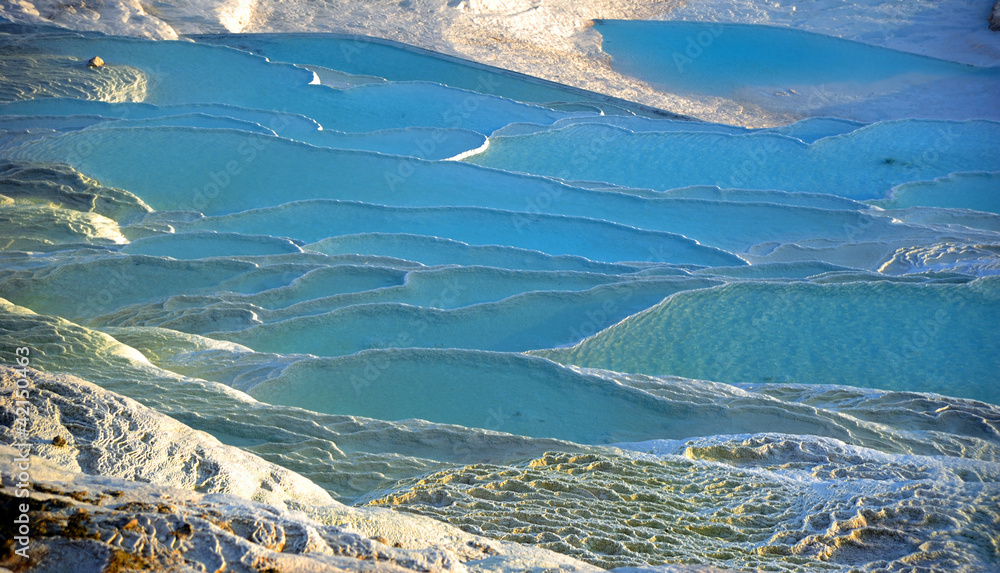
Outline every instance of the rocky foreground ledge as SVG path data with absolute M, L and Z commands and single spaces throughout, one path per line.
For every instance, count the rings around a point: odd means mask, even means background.
M 447 549 L 403 550 L 335 527 L 322 525 L 307 518 L 225 494 L 201 494 L 191 491 L 64 471 L 49 460 L 31 458 L 33 490 L 28 498 L 17 498 L 6 477 L 12 474 L 11 463 L 2 464 L 5 479 L 0 498 L 4 515 L 17 516 L 17 506 L 26 500 L 30 507 L 31 535 L 27 561 L 15 553 L 17 545 L 10 543 L 9 518 L 3 524 L 5 544 L 3 564 L 12 571 L 36 571 L 113 572 L 134 570 L 268 572 L 289 571 L 453 571 L 466 569 L 458 559 L 490 557 L 492 548 L 469 546 L 463 556 Z M 3 448 L 0 455 L 11 459 L 17 454 L 10 448 Z
M 74 377 L 49 374 L 0 366 L 0 521 L 0 571 L 103 573 L 130 571 L 305 572 L 347 571 L 384 572 L 409 571 L 601 571 L 590 565 L 550 551 L 476 537 L 436 520 L 373 508 L 354 508 L 338 503 L 310 480 L 150 410 L 134 401 Z M 29 411 L 21 411 L 13 390 L 27 378 Z M 20 536 L 18 520 L 27 507 L 29 535 Z M 649 571 L 714 571 L 706 568 L 658 567 Z

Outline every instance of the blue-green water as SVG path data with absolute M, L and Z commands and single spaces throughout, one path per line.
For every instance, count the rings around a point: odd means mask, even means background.
M 0 24 L 0 351 L 28 345 L 38 368 L 82 377 L 303 475 L 343 501 L 430 515 L 478 534 L 552 549 L 605 568 L 686 563 L 775 571 L 995 570 L 1000 562 L 996 539 L 1000 444 L 1000 214 L 1000 123 L 908 119 L 867 124 L 824 117 L 763 131 L 677 119 L 637 106 L 396 46 L 322 36 L 199 36 L 195 42 L 153 42 Z M 946 63 L 801 34 L 732 26 L 695 63 L 716 63 L 691 88 L 726 89 L 755 77 L 868 84 L 901 75 L 986 73 Z M 643 36 L 614 38 L 620 23 L 602 22 L 605 47 L 660 57 Z M 787 69 L 733 68 L 751 40 L 772 60 L 788 53 Z M 674 24 L 676 42 L 698 32 L 694 24 Z M 108 63 L 99 71 L 84 65 L 96 53 Z M 476 87 L 480 72 L 496 90 Z M 661 32 L 663 23 L 632 23 Z M 865 67 L 838 66 L 861 57 Z
M 818 34 L 785 28 L 703 22 L 668 22 L 609 20 L 598 20 L 595 27 L 603 37 L 602 50 L 611 56 L 613 68 L 672 92 L 708 95 L 727 95 L 744 88 L 783 86 L 802 89 L 806 87 L 839 83 L 862 87 L 884 82 L 896 82 L 975 78 L 996 87 L 1000 74 L 997 68 L 983 68 L 921 56 Z

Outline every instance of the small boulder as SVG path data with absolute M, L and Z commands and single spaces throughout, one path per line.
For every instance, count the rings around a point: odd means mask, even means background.
M 992 9 L 988 19 L 989 25 L 989 29 L 993 31 L 1000 31 L 1000 0 L 997 0 Z
M 99 68 L 105 66 L 103 59 L 98 56 L 95 56 L 88 61 L 87 66 L 94 68 Z

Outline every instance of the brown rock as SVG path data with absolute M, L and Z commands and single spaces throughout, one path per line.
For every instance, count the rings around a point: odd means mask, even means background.
M 89 60 L 87 64 L 89 67 L 98 68 L 105 66 L 103 59 L 98 56 L 95 56 Z

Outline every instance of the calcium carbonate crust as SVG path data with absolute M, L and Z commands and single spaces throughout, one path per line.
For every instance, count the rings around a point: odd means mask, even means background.
M 37 572 L 61 570 L 61 564 L 75 563 L 79 573 L 109 571 L 116 567 L 176 571 L 216 570 L 239 571 L 509 571 L 552 570 L 590 572 L 598 568 L 545 550 L 479 538 L 435 520 L 371 508 L 355 509 L 339 504 L 306 478 L 231 446 L 79 378 L 0 366 L 0 473 L 3 477 L 0 498 L 5 514 L 14 515 L 21 503 L 28 503 L 32 529 L 28 562 L 17 556 L 9 543 L 0 565 L 15 570 Z M 28 378 L 30 410 L 26 435 L 17 435 L 15 385 L 22 378 Z M 30 488 L 28 496 L 19 498 L 16 477 L 25 442 L 30 447 Z M 10 522 L 2 523 L 4 538 L 14 537 Z

